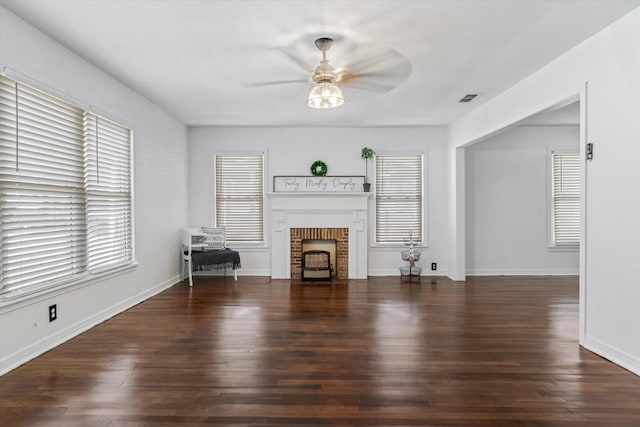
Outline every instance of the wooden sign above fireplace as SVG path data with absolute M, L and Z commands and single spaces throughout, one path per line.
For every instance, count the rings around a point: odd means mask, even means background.
M 363 185 L 365 180 L 365 176 L 274 176 L 273 187 L 273 192 L 363 192 Z

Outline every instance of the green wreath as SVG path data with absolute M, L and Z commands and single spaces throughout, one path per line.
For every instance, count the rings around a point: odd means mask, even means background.
M 313 176 L 325 176 L 328 170 L 327 164 L 320 160 L 316 160 L 318 161 L 313 162 L 310 168 L 310 171 Z

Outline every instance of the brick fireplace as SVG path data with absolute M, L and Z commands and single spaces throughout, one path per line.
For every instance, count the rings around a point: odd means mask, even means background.
M 335 267 L 338 280 L 344 279 L 348 279 L 349 249 L 349 228 L 290 228 L 290 265 L 291 279 L 297 280 L 301 279 L 302 241 L 307 239 L 320 240 L 336 240 L 336 263 Z
M 339 242 L 340 260 L 335 260 L 339 279 L 363 279 L 367 277 L 368 267 L 368 205 L 370 193 L 297 193 L 273 192 L 268 194 L 270 201 L 270 232 L 271 274 L 273 279 L 299 279 L 301 275 L 301 253 L 302 239 L 334 239 Z M 303 232 L 298 230 L 313 230 Z

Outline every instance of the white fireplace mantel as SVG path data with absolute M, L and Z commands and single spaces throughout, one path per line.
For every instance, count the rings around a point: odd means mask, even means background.
M 349 228 L 349 266 L 348 270 L 350 279 L 366 279 L 368 270 L 368 204 L 371 193 L 358 192 L 320 193 L 284 193 L 267 193 L 270 200 L 271 220 L 271 274 L 273 279 L 287 279 L 291 278 L 290 253 L 290 228 Z

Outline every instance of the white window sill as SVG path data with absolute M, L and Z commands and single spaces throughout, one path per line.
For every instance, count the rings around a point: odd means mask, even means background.
M 549 252 L 579 252 L 579 244 L 576 244 L 572 245 L 565 245 L 551 246 L 551 245 L 547 248 Z
M 225 245 L 227 248 L 241 252 L 257 252 L 264 251 L 268 250 L 269 246 L 265 243 L 257 242 L 253 243 L 245 242 L 239 242 L 227 241 Z
M 370 245 L 370 249 L 374 250 L 409 250 L 409 244 L 399 243 L 390 243 L 386 244 L 374 243 Z M 425 244 L 421 243 L 414 243 L 414 250 L 426 250 L 429 246 Z

